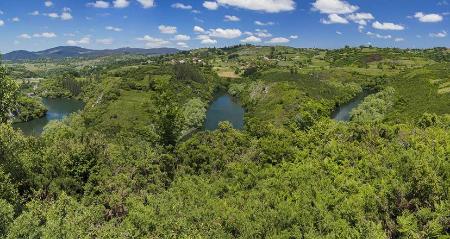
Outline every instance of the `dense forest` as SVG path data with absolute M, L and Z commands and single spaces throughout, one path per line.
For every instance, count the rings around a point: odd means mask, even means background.
M 330 50 L 240 45 L 226 48 L 198 49 L 175 54 L 150 57 L 123 56 L 99 58 L 92 62 L 76 59 L 65 59 L 48 62 L 5 63 L 0 69 L 0 238 L 450 238 L 450 50 L 443 48 L 425 50 L 361 47 Z M 85 109 L 62 120 L 49 123 L 41 136 L 27 136 L 12 126 L 13 111 L 40 108 L 38 97 L 27 98 L 30 92 L 39 97 L 70 97 L 83 100 L 86 104 Z M 208 105 L 218 92 L 227 92 L 238 100 L 245 109 L 245 128 L 237 131 L 229 122 L 222 122 L 215 131 L 201 130 Z M 364 91 L 374 92 L 352 111 L 350 122 L 341 122 L 331 119 L 333 111 Z M 38 79 L 35 89 L 26 86 L 30 79 Z

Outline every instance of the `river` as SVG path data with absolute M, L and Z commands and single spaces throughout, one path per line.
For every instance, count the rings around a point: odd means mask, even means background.
M 332 115 L 332 118 L 337 121 L 350 121 L 351 115 L 351 111 L 362 103 L 367 96 L 373 93 L 373 91 L 368 90 L 364 90 L 366 91 L 361 92 L 350 101 L 336 108 Z
M 14 128 L 19 129 L 26 135 L 38 135 L 42 134 L 44 128 L 50 121 L 55 120 L 61 120 L 65 117 L 84 108 L 84 103 L 78 100 L 72 99 L 56 98 L 58 99 L 43 98 L 42 100 L 43 104 L 47 107 L 48 111 L 45 117 L 37 119 L 32 120 L 27 122 L 15 123 L 13 125 Z
M 204 129 L 212 131 L 218 128 L 218 124 L 223 121 L 227 121 L 231 123 L 235 129 L 243 129 L 244 125 L 244 114 L 245 112 L 242 106 L 231 96 L 227 94 L 223 94 L 216 98 L 210 105 L 207 111 L 206 118 L 204 125 Z

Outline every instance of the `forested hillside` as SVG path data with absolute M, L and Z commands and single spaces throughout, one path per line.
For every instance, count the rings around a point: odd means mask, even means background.
M 423 50 L 362 47 L 331 50 L 247 46 L 201 49 L 154 57 L 137 56 L 103 57 L 88 59 L 43 60 L 2 65 L 0 73 L 0 238 L 450 238 L 450 51 L 444 48 Z M 40 102 L 36 96 L 54 98 L 64 97 L 83 100 L 86 104 L 83 110 L 62 120 L 49 123 L 41 136 L 27 136 L 12 126 L 16 109 L 37 109 L 29 106 Z M 245 108 L 245 126 L 243 130 L 234 129 L 230 123 L 222 122 L 215 131 L 202 130 L 207 108 L 218 92 L 228 92 Z M 363 92 L 371 92 L 351 113 L 350 122 L 336 121 L 331 118 L 332 112 Z

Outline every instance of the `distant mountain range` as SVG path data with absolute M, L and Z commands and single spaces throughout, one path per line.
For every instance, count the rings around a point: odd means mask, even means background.
M 60 59 L 65 58 L 88 57 L 97 57 L 113 55 L 118 54 L 131 54 L 154 55 L 171 54 L 179 52 L 179 50 L 174 48 L 155 48 L 151 49 L 131 48 L 108 49 L 106 50 L 95 50 L 87 49 L 79 47 L 71 46 L 61 46 L 41 51 L 33 52 L 22 50 L 15 51 L 2 55 L 3 60 L 10 61 L 30 60 L 47 59 Z

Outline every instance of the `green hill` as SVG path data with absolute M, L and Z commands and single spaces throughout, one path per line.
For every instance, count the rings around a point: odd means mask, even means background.
M 282 47 L 263 47 L 246 45 L 223 48 L 200 49 L 155 57 L 133 55 L 105 56 L 89 59 L 42 60 L 7 64 L 0 73 L 0 115 L 5 123 L 0 124 L 0 238 L 446 238 L 450 236 L 450 86 L 449 53 L 447 49 L 391 49 L 362 47 L 331 50 Z M 31 92 L 44 97 L 55 96 L 78 98 L 86 103 L 84 110 L 58 122 L 48 124 L 41 136 L 25 136 L 6 122 L 17 98 Z M 245 108 L 245 130 L 236 130 L 228 123 L 221 123 L 216 131 L 204 131 L 199 123 L 205 119 L 206 105 L 225 91 Z M 349 122 L 338 122 L 331 118 L 333 112 L 364 91 L 373 92 L 354 108 Z M 31 74 L 37 88 L 27 86 Z

